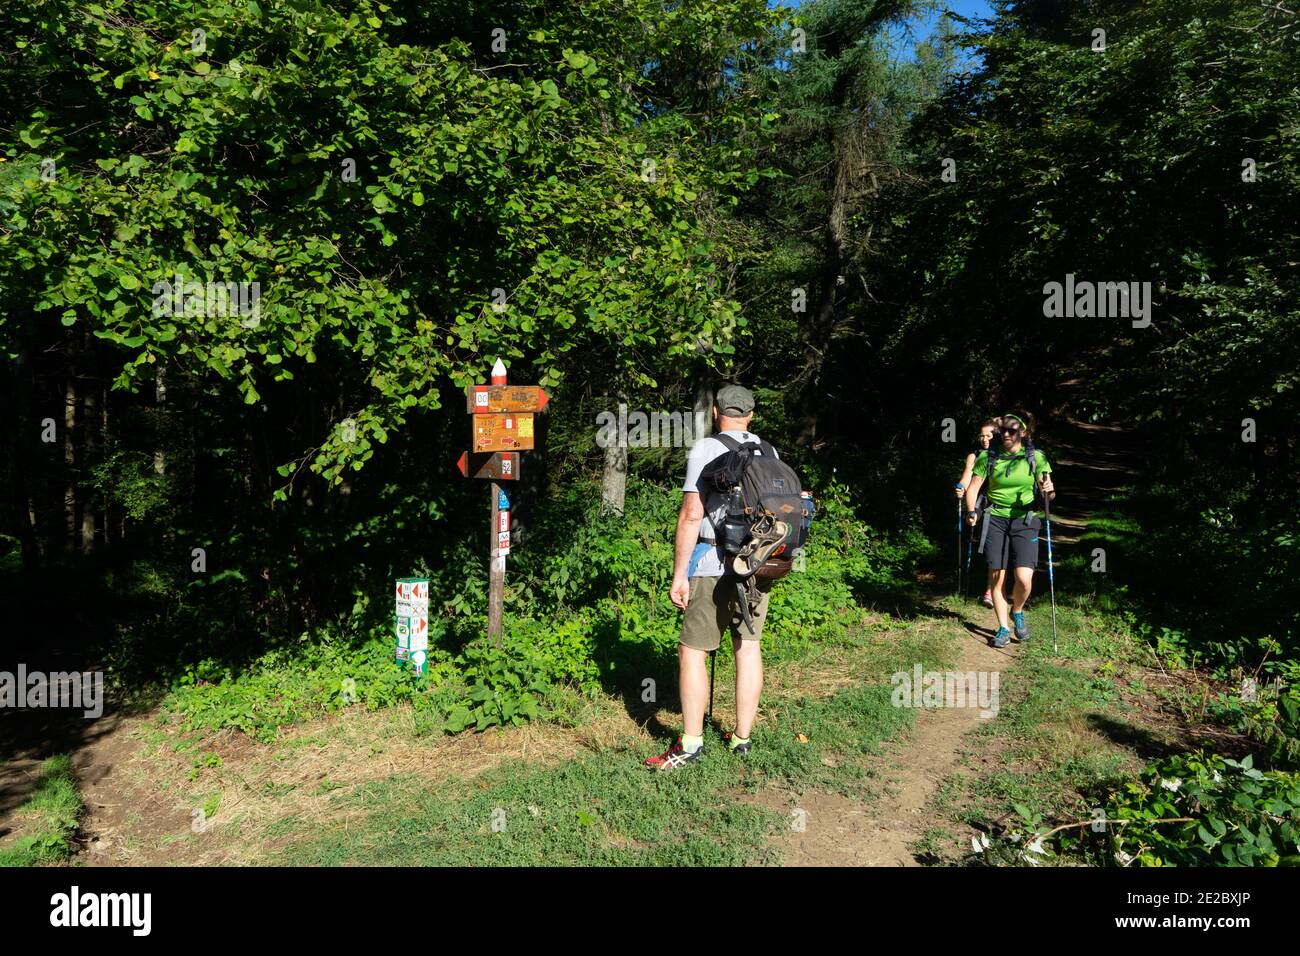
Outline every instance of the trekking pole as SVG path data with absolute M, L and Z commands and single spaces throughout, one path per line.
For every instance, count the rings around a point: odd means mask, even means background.
M 970 572 L 972 560 L 973 544 L 976 530 L 974 526 L 970 526 L 967 540 L 967 550 L 965 570 L 967 582 L 966 587 L 967 596 L 969 595 L 970 587 Z
M 714 664 L 717 652 L 716 649 L 710 652 L 710 684 L 709 705 L 706 723 L 711 723 L 713 699 L 714 697 Z
M 1043 497 L 1045 507 L 1046 529 L 1048 558 L 1049 589 L 1051 597 L 1052 628 L 1053 638 L 1053 651 L 1055 655 L 1058 649 L 1057 644 L 1056 611 L 1054 593 L 1054 575 L 1050 515 L 1050 498 L 1046 493 Z
M 956 594 L 960 599 L 961 593 L 962 560 L 961 555 L 962 534 L 963 530 L 962 499 L 958 497 L 957 504 L 957 551 Z

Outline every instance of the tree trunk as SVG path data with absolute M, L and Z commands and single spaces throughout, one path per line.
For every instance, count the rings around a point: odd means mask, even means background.
M 64 527 L 63 550 L 68 553 L 72 552 L 77 533 L 77 501 L 75 483 L 75 467 L 76 461 L 74 437 L 75 432 L 77 393 L 75 378 L 75 368 L 69 358 L 66 373 L 64 407 L 64 426 L 63 439 L 64 461 Z
M 96 430 L 99 423 L 96 411 L 96 383 L 92 380 L 83 383 L 82 391 L 81 464 L 83 472 L 88 470 L 95 462 L 98 444 Z M 95 546 L 96 520 L 95 495 L 91 493 L 82 494 L 80 521 L 80 551 L 87 556 L 93 553 Z M 86 333 L 83 343 L 83 355 L 89 355 L 89 333 Z
M 856 129 L 856 120 L 850 120 L 845 128 L 834 134 L 833 149 L 835 160 L 830 205 L 825 233 L 819 298 L 811 320 L 805 328 L 803 338 L 806 357 L 806 379 L 802 393 L 800 429 L 796 442 L 802 446 L 812 445 L 816 441 L 819 424 L 828 404 L 820 387 L 822 370 L 834 336 L 847 256 L 847 225 L 850 214 L 850 201 L 859 177 L 862 148 Z M 842 98 L 846 92 L 836 89 Z
M 15 335 L 17 358 L 12 368 L 12 387 L 10 398 L 14 412 L 12 427 L 5 432 L 9 479 L 11 522 L 20 544 L 23 567 L 27 573 L 36 572 L 40 563 L 40 550 L 35 527 L 35 506 L 28 475 L 29 460 L 35 456 L 39 444 L 34 437 L 35 425 L 32 414 L 32 373 L 25 342 Z
M 625 499 L 628 464 L 627 448 L 624 439 L 621 434 L 605 449 L 602 482 L 600 514 L 612 514 L 622 517 L 625 512 Z M 626 396 L 620 392 L 618 399 L 620 405 L 626 405 Z
M 156 438 L 156 444 L 154 454 L 154 470 L 157 475 L 161 476 L 166 474 L 166 459 L 165 452 L 162 446 L 161 434 L 163 430 L 163 426 L 161 422 L 163 407 L 166 395 L 166 389 L 162 366 L 157 364 L 155 372 L 155 401 L 158 413 L 156 417 L 159 434 Z
M 112 513 L 111 498 L 106 494 L 102 501 L 102 509 L 100 517 L 101 537 L 101 543 L 105 552 L 111 551 Z M 110 421 L 109 410 L 110 398 L 108 385 L 106 384 L 101 388 L 100 411 L 101 416 L 100 425 L 100 437 L 102 442 L 108 442 Z
M 708 370 L 704 369 L 697 373 L 694 392 L 692 431 L 692 441 L 698 441 L 710 435 L 712 430 L 712 420 L 711 411 L 714 400 L 714 393 L 712 388 L 711 375 Z

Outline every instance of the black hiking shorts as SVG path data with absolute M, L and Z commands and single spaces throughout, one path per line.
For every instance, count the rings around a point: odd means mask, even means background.
M 984 551 L 988 567 L 993 570 L 1021 567 L 1036 568 L 1038 560 L 1039 537 L 1042 521 L 1037 515 L 1031 513 L 1023 517 L 1009 518 L 988 514 L 984 517 L 988 525 Z

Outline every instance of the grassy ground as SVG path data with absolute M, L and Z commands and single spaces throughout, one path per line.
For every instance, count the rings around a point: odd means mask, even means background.
M 0 866 L 28 866 L 64 862 L 73 854 L 72 840 L 84 808 L 78 791 L 69 756 L 59 755 L 43 761 L 32 796 L 13 814 L 17 831 L 22 834 L 8 846 L 0 847 Z
M 146 746 L 131 768 L 137 792 L 128 802 L 173 802 L 170 825 L 150 832 L 140 821 L 122 820 L 118 862 L 367 864 L 748 865 L 780 862 L 769 841 L 791 819 L 761 804 L 756 794 L 773 783 L 794 791 L 813 789 L 869 801 L 873 790 L 868 758 L 910 726 L 916 712 L 891 706 L 888 674 L 919 662 L 927 668 L 945 666 L 963 630 L 958 620 L 937 613 L 908 619 L 870 615 L 838 641 L 772 664 L 749 759 L 727 753 L 719 732 L 732 724 L 732 657 L 724 650 L 717 660 L 716 725 L 706 732 L 707 759 L 686 773 L 655 774 L 641 765 L 680 729 L 675 699 L 632 713 L 616 696 L 568 694 L 546 723 L 451 737 L 414 735 L 411 714 L 399 706 L 379 713 L 356 710 L 285 730 L 272 745 L 229 733 L 203 736 L 184 732 L 164 714 L 138 727 Z M 204 810 L 201 833 L 188 824 L 196 809 Z
M 726 649 L 717 658 L 716 724 L 706 730 L 707 759 L 684 773 L 654 774 L 641 765 L 680 729 L 675 698 L 639 706 L 615 694 L 566 691 L 552 701 L 548 719 L 524 726 L 449 736 L 423 734 L 409 705 L 371 711 L 359 706 L 282 730 L 269 744 L 234 731 L 187 732 L 179 715 L 162 711 L 128 726 L 138 745 L 117 756 L 123 815 L 97 824 L 113 851 L 103 862 L 145 864 L 239 864 L 758 865 L 782 863 L 779 835 L 792 826 L 788 810 L 762 798 L 773 790 L 838 795 L 868 809 L 881 794 L 880 768 L 903 759 L 917 711 L 891 706 L 889 674 L 921 664 L 927 670 L 952 666 L 960 643 L 988 624 L 992 614 L 974 603 L 944 598 L 933 604 L 913 592 L 903 614 L 864 613 L 841 637 L 771 662 L 752 755 L 740 759 L 726 752 L 719 733 L 732 722 L 732 658 Z M 1210 728 L 1195 720 L 1202 678 L 1165 671 L 1104 597 L 1074 589 L 1058 612 L 1060 654 L 1052 653 L 1049 608 L 1044 594 L 1029 609 L 1035 633 L 1003 671 L 999 715 L 964 737 L 961 770 L 946 779 L 925 813 L 925 833 L 911 849 L 929 863 L 971 862 L 971 833 L 1005 834 L 1028 816 L 1050 821 L 1086 819 L 1104 791 L 1137 774 L 1148 759 L 1193 745 Z M 1233 742 L 1218 738 L 1213 746 L 1226 753 Z

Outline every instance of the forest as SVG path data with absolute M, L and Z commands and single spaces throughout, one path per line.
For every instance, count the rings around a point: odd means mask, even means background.
M 101 673 L 104 716 L 0 707 L 0 862 L 141 864 L 842 865 L 1287 866 L 1300 856 L 1300 13 L 1273 0 L 802 0 L 6 0 L 0 8 L 0 536 L 1 671 Z M 681 732 L 673 547 L 689 445 L 709 433 L 718 390 L 735 382 L 753 391 L 754 425 L 814 496 L 817 510 L 793 573 L 774 585 L 762 643 L 767 676 L 748 763 L 725 753 L 735 654 L 723 640 L 701 765 L 654 776 L 641 763 Z M 954 516 L 953 484 L 982 421 L 1015 412 L 1053 467 L 1052 558 L 1041 552 L 1028 609 L 1035 639 L 994 655 L 978 540 Z M 465 389 L 487 383 L 499 359 L 511 385 L 541 386 L 549 399 L 512 481 L 501 635 L 488 634 L 492 486 L 456 468 L 472 437 Z M 890 675 L 913 670 L 1000 673 L 998 716 L 941 726 L 925 709 L 890 707 Z M 393 582 L 428 580 L 428 666 L 422 674 L 394 659 Z M 914 792 L 921 821 L 831 838 L 815 829 L 849 803 L 884 821 Z M 938 762 L 905 771 L 899 798 L 878 785 L 923 743 Z M 91 786 L 131 795 L 139 812 L 94 810 Z

